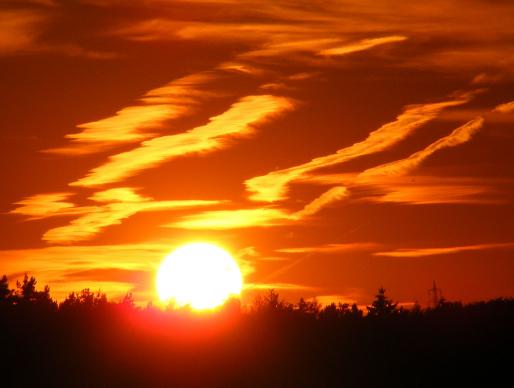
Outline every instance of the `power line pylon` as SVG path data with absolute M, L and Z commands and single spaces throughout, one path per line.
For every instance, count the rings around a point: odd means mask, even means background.
M 431 304 L 432 304 L 434 308 L 438 306 L 439 303 L 442 298 L 442 291 L 441 289 L 437 287 L 435 280 L 433 280 L 433 284 L 432 288 L 428 290 L 428 292 L 431 297 Z

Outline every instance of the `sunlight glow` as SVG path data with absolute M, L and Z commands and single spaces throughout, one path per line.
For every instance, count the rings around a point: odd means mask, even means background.
M 232 296 L 240 294 L 243 282 L 241 272 L 236 262 L 229 253 L 218 246 L 206 243 L 191 243 L 183 246 L 175 250 L 164 259 L 158 271 L 156 282 L 158 295 L 161 301 L 173 303 L 177 308 L 188 306 L 195 310 L 212 309 L 221 305 Z

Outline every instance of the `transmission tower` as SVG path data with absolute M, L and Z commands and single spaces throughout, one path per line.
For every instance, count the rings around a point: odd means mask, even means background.
M 442 291 L 441 289 L 437 287 L 435 280 L 433 282 L 432 288 L 428 290 L 428 292 L 431 297 L 431 304 L 432 304 L 434 308 L 438 306 L 439 302 L 442 298 Z

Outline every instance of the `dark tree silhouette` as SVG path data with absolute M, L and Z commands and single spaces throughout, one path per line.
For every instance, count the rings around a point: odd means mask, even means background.
M 397 303 L 394 303 L 393 301 L 386 297 L 384 288 L 380 287 L 373 302 L 371 306 L 367 306 L 368 316 L 373 317 L 385 317 L 389 316 L 398 312 L 397 307 Z
M 303 298 L 301 298 L 298 303 L 296 309 L 299 313 L 314 316 L 312 317 L 317 317 L 321 311 L 321 307 L 322 307 L 316 299 L 308 301 Z
M 21 284 L 18 280 L 17 282 L 18 294 L 20 299 L 31 302 L 34 302 L 36 299 L 37 292 L 35 287 L 37 282 L 34 276 L 29 278 L 26 273 Z
M 127 292 L 129 293 L 125 294 L 121 301 L 121 305 L 126 307 L 133 308 L 135 307 L 135 303 L 133 295 L 131 292 Z
M 73 292 L 69 294 L 67 298 L 61 303 L 60 307 L 63 309 L 76 308 L 91 309 L 107 305 L 107 299 L 106 294 L 101 293 L 100 291 L 94 292 L 90 291 L 87 287 L 78 293 Z
M 359 319 L 363 317 L 363 313 L 354 302 L 352 305 L 346 303 L 340 303 L 336 304 L 332 303 L 323 308 L 319 313 L 319 317 L 322 319 Z
M 278 293 L 274 289 L 270 289 L 264 296 L 259 294 L 255 298 L 252 305 L 252 310 L 255 312 L 268 313 L 289 311 L 293 311 L 293 306 L 281 299 Z
M 496 386 L 492 378 L 509 380 L 511 359 L 507 356 L 514 346 L 514 299 L 503 299 L 467 304 L 443 301 L 436 308 L 398 308 L 381 287 L 366 316 L 356 304 L 340 303 L 321 307 L 316 300 L 301 299 L 295 305 L 284 301 L 274 289 L 256 297 L 254 305 L 246 309 L 236 300 L 229 300 L 221 310 L 205 314 L 197 314 L 188 309 L 164 310 L 149 305 L 145 308 L 137 307 L 131 293 L 116 301 L 109 301 L 105 294 L 87 289 L 71 293 L 58 307 L 51 298 L 49 287 L 38 292 L 36 279 L 26 275 L 13 291 L 4 275 L 0 280 L 0 362 L 2 387 L 104 387 L 360 387 L 388 387 L 475 386 L 483 381 L 483 386 Z
M 50 288 L 46 285 L 42 291 L 38 291 L 36 288 L 37 280 L 32 276 L 29 278 L 27 274 L 25 274 L 22 282 L 16 281 L 17 289 L 14 295 L 14 300 L 16 304 L 26 307 L 30 305 L 34 305 L 40 308 L 54 309 L 57 308 L 57 303 L 53 301 L 50 295 Z
M 9 285 L 8 280 L 6 275 L 3 275 L 0 279 L 0 303 L 9 303 L 12 299 L 12 290 L 9 289 Z

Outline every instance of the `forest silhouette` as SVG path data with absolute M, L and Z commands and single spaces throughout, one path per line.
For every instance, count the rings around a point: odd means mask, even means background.
M 274 289 L 257 296 L 251 306 L 242 308 L 238 300 L 231 300 L 215 312 L 199 314 L 184 308 L 178 310 L 136 306 L 130 293 L 118 302 L 109 301 L 104 293 L 87 290 L 72 293 L 61 303 L 52 300 L 48 286 L 38 291 L 36 278 L 26 276 L 11 290 L 6 275 L 0 279 L 1 387 L 336 387 L 401 387 L 492 386 L 500 381 L 511 382 L 512 352 L 514 341 L 514 299 L 498 299 L 467 304 L 440 299 L 435 307 L 423 308 L 419 305 L 406 309 L 393 302 L 382 287 L 364 313 L 358 306 L 340 303 L 321 306 L 317 301 L 301 299 L 295 304 L 285 302 Z

